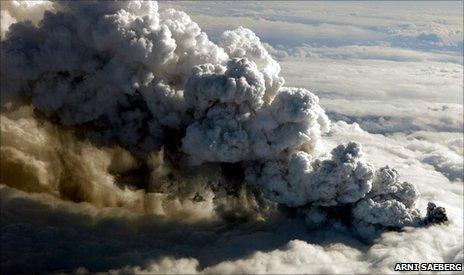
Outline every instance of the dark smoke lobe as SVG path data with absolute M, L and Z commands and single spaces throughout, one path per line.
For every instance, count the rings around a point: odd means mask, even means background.
M 86 243 L 108 241 L 107 247 L 128 264 L 141 265 L 143 258 L 158 257 L 166 248 L 175 256 L 197 257 L 206 265 L 289 241 L 282 239 L 273 242 L 266 237 L 250 247 L 237 239 L 237 250 L 221 252 L 222 257 L 200 256 L 210 248 L 220 251 L 222 238 L 230 233 L 273 228 L 282 229 L 289 220 L 295 237 L 303 238 L 301 223 L 311 228 L 333 227 L 370 240 L 385 230 L 400 230 L 407 226 L 423 226 L 447 221 L 445 209 L 430 202 L 425 218 L 414 206 L 420 195 L 414 184 L 401 181 L 398 172 L 390 167 L 376 168 L 364 158 L 361 145 L 355 141 L 339 145 L 329 153 L 322 152 L 323 135 L 330 131 L 330 121 L 315 95 L 303 88 L 285 87 L 278 63 L 272 58 L 252 31 L 244 28 L 224 32 L 216 46 L 184 12 L 169 9 L 159 12 L 156 2 L 103 1 L 53 2 L 53 10 L 45 12 L 41 23 L 21 22 L 12 25 L 1 43 L 2 138 L 1 181 L 4 200 L 15 200 L 10 187 L 29 193 L 45 193 L 52 198 L 100 207 L 118 207 L 139 215 L 130 232 L 143 232 L 149 235 L 138 238 L 135 233 L 129 242 L 135 250 L 148 236 L 151 245 L 160 249 L 152 254 L 141 253 L 139 258 L 126 259 L 122 252 L 124 241 L 110 234 L 111 241 L 98 234 L 115 226 L 120 233 L 131 220 L 103 220 L 86 227 L 78 213 L 62 221 L 56 208 L 50 222 L 55 225 L 69 223 L 85 230 L 80 233 L 58 231 L 45 238 L 68 242 L 77 234 L 88 232 L 97 239 L 79 235 Z M 31 272 L 9 252 L 14 242 L 4 238 L 6 260 L 1 265 L 8 272 Z M 30 267 L 51 271 L 71 266 L 77 268 L 77 261 L 53 263 L 37 263 Z M 16 228 L 6 227 L 4 232 L 13 234 L 17 230 L 29 237 L 40 233 L 34 227 L 20 226 Z M 92 270 L 108 270 L 114 262 L 106 258 L 101 264 L 85 263 Z M 6 223 L 21 222 L 13 216 L 16 210 L 7 208 Z M 95 257 L 103 257 L 106 251 L 91 251 Z M 202 222 L 209 226 L 204 232 L 196 227 Z M 65 255 L 70 259 L 81 252 L 73 251 Z M 199 253 L 194 253 L 184 247 L 195 247 Z M 162 217 L 158 224 L 149 219 Z M 211 242 L 213 247 L 196 245 Z M 148 228 L 161 235 L 146 233 Z M 27 238 L 25 247 L 34 242 Z M 31 205 L 31 207 L 52 207 L 45 205 Z M 189 235 L 184 244 L 180 240 Z

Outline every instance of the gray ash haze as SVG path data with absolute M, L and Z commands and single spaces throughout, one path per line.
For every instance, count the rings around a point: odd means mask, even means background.
M 218 2 L 90 1 L 1 1 L 1 9 L 1 272 L 6 274 L 39 272 L 132 274 L 145 273 L 223 274 L 264 273 L 392 273 L 396 262 L 463 262 L 463 59 L 462 2 L 425 3 L 263 2 Z

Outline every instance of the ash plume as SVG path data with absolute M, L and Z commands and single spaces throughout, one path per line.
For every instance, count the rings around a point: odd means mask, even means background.
M 330 121 L 319 103 L 318 97 L 304 88 L 285 87 L 279 65 L 270 55 L 253 32 L 244 28 L 224 32 L 216 45 L 186 13 L 170 9 L 160 12 L 155 1 L 71 1 L 54 3 L 38 23 L 22 22 L 12 24 L 1 42 L 2 140 L 2 183 L 29 192 L 46 192 L 67 200 L 89 202 L 98 206 L 120 206 L 136 211 L 157 213 L 179 219 L 187 217 L 232 219 L 243 218 L 264 219 L 280 205 L 295 209 L 310 227 L 342 223 L 369 237 L 381 230 L 417 226 L 446 221 L 445 209 L 430 204 L 425 219 L 414 206 L 420 194 L 413 184 L 400 181 L 397 170 L 387 167 L 377 169 L 364 158 L 360 144 L 353 142 L 339 145 L 328 154 L 322 152 L 323 135 L 330 131 Z M 18 180 L 13 171 L 24 171 Z

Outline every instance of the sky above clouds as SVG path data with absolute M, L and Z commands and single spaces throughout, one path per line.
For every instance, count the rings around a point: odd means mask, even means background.
M 408 227 L 400 232 L 385 232 L 367 242 L 336 228 L 308 228 L 303 220 L 283 215 L 266 221 L 254 220 L 242 223 L 221 224 L 211 209 L 211 194 L 203 190 L 198 203 L 153 193 L 159 205 L 149 205 L 152 200 L 139 191 L 119 190 L 110 171 L 124 172 L 140 165 L 127 151 L 119 147 L 105 148 L 83 143 L 31 115 L 32 111 L 27 107 L 2 117 L 2 148 L 11 159 L 12 167 L 22 167 L 25 180 L 14 187 L 1 184 L 2 226 L 3 265 L 13 270 L 56 269 L 66 271 L 103 271 L 113 274 L 148 273 L 204 273 L 208 274 L 267 273 L 391 273 L 396 262 L 463 262 L 464 195 L 463 174 L 463 3 L 459 1 L 441 2 L 374 1 L 370 2 L 262 1 L 219 1 L 215 2 L 163 1 L 158 4 L 160 13 L 170 8 L 186 12 L 212 42 L 221 45 L 222 32 L 242 26 L 252 30 L 272 57 L 279 63 L 286 86 L 306 88 L 319 97 L 319 103 L 333 123 L 329 132 L 323 133 L 320 151 L 327 153 L 341 143 L 360 142 L 365 159 L 377 167 L 389 166 L 400 172 L 401 180 L 414 183 L 421 194 L 416 206 L 424 212 L 430 200 L 446 208 L 450 223 L 423 227 Z M 45 181 L 61 183 L 59 166 L 63 159 L 73 168 L 69 179 L 75 176 L 89 184 L 91 191 L 83 202 L 75 203 L 74 198 L 58 199 Z M 9 13 L 4 12 L 2 3 L 2 38 L 6 32 L 4 21 L 13 22 L 29 18 L 37 24 L 44 9 L 53 9 L 49 4 L 27 10 L 26 4 L 8 7 Z M 262 206 L 250 205 L 246 197 L 236 201 L 221 197 L 222 218 Z M 182 46 L 192 57 L 162 69 L 181 78 L 189 73 L 182 71 L 204 57 L 186 44 Z M 193 130 L 190 153 L 200 162 L 211 158 L 198 141 L 209 137 Z M 164 176 L 175 170 L 152 154 L 147 162 L 150 169 Z M 221 51 L 201 38 L 195 42 L 212 52 L 210 59 L 221 59 Z M 194 33 L 198 30 L 179 15 L 172 16 L 181 21 Z M 175 101 L 166 103 L 167 109 L 183 108 Z M 157 107 L 164 105 L 163 99 L 151 98 Z M 49 172 L 44 167 L 57 164 L 57 170 Z M 196 184 L 202 173 L 185 183 Z M 37 179 L 39 188 L 25 182 Z M 149 213 L 142 212 L 148 206 L 154 209 Z M 192 80 L 191 90 L 199 85 Z M 169 124 L 176 120 L 166 115 Z M 94 178 L 102 185 L 93 186 Z M 182 29 L 176 38 L 182 40 Z M 204 223 L 193 222 L 202 219 L 209 221 Z M 185 40 L 191 39 L 186 30 Z M 279 77 L 269 74 L 276 82 Z M 47 105 L 44 99 L 38 106 Z M 81 112 L 86 115 L 94 110 Z M 24 159 L 27 165 L 19 165 Z

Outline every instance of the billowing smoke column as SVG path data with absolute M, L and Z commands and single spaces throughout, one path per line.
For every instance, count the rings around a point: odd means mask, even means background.
M 268 53 L 252 31 L 242 28 L 224 32 L 217 45 L 208 40 L 207 35 L 184 13 L 170 9 L 160 12 L 155 2 L 70 1 L 53 3 L 53 11 L 46 11 L 42 20 L 37 25 L 27 22 L 12 24 L 1 45 L 1 86 L 3 110 L 31 104 L 39 115 L 53 122 L 74 130 L 96 144 L 118 144 L 140 159 L 145 159 L 151 152 L 164 150 L 167 160 L 184 176 L 189 171 L 200 170 L 209 165 L 232 169 L 239 181 L 263 194 L 268 200 L 294 208 L 313 226 L 345 220 L 361 231 L 436 223 L 446 220 L 445 209 L 429 204 L 428 215 L 424 220 L 414 205 L 420 194 L 413 184 L 400 181 L 396 170 L 386 167 L 377 170 L 363 158 L 361 147 L 358 143 L 341 144 L 328 155 L 320 156 L 321 135 L 329 131 L 329 120 L 324 111 L 318 104 L 318 98 L 306 89 L 283 87 L 284 79 L 279 76 L 280 66 Z

